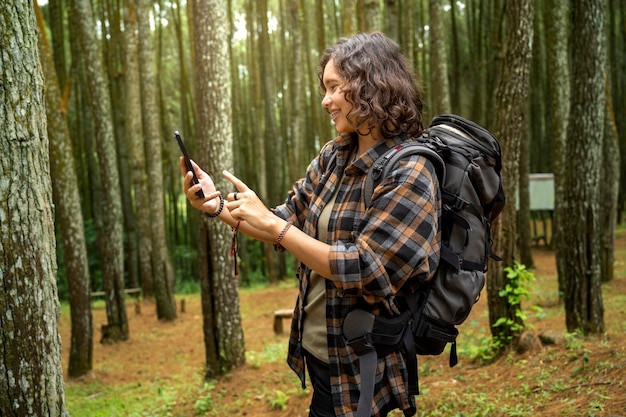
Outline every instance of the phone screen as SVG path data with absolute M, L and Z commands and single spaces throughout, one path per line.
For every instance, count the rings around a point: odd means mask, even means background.
M 192 180 L 193 184 L 198 184 L 199 182 L 186 149 L 182 139 L 178 131 L 175 131 L 174 134 L 175 138 L 182 153 L 184 158 L 187 170 L 192 172 L 193 176 Z M 202 190 L 200 190 L 195 194 L 200 198 L 204 198 L 205 196 Z

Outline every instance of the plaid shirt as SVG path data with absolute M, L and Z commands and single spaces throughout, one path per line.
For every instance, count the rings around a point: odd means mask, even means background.
M 331 245 L 330 264 L 332 276 L 326 279 L 327 331 L 331 380 L 331 388 L 336 416 L 352 417 L 357 408 L 360 382 L 358 358 L 347 344 L 342 331 L 343 320 L 347 313 L 358 307 L 389 318 L 400 313 L 394 297 L 406 284 L 414 290 L 420 283 L 431 279 L 438 265 L 440 237 L 436 230 L 440 217 L 441 201 L 434 167 L 425 157 L 416 155 L 405 158 L 375 189 L 370 207 L 366 210 L 362 194 L 362 189 L 368 169 L 380 155 L 403 140 L 399 137 L 379 142 L 354 162 L 349 162 L 356 145 L 355 137 L 345 135 L 327 143 L 309 166 L 305 177 L 294 184 L 285 203 L 273 209 L 275 214 L 286 220 L 290 220 L 308 235 L 317 237 L 317 225 L 320 214 L 339 186 L 335 204 L 329 220 L 327 243 Z M 400 407 L 408 416 L 416 413 L 415 399 L 407 393 L 407 371 L 405 361 L 398 351 L 378 359 L 375 382 L 373 416 Z M 299 271 L 300 290 L 294 313 L 289 344 L 288 363 L 297 374 L 305 388 L 305 369 L 301 343 L 303 302 L 311 270 L 302 264 Z

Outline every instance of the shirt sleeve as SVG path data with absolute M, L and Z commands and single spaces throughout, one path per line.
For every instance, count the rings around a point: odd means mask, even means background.
M 440 237 L 438 230 L 441 203 L 437 179 L 433 164 L 424 156 L 414 155 L 401 161 L 398 165 L 374 190 L 371 206 L 367 209 L 353 234 L 352 242 L 338 241 L 332 245 L 330 265 L 336 285 L 343 294 L 359 296 L 372 305 L 398 292 L 409 279 L 414 279 L 418 282 L 425 281 L 431 278 L 438 266 Z

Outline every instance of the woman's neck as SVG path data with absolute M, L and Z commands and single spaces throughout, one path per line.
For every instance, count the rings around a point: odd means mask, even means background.
M 358 134 L 357 148 L 356 152 L 358 157 L 359 156 L 366 152 L 377 143 L 381 138 L 378 129 L 372 129 L 369 134 L 365 135 Z

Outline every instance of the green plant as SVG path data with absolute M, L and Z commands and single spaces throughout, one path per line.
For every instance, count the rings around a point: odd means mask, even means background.
M 493 327 L 499 327 L 501 330 L 495 341 L 496 347 L 508 344 L 514 335 L 522 331 L 524 327 L 524 322 L 527 317 L 526 313 L 522 310 L 521 305 L 523 299 L 529 300 L 531 294 L 530 287 L 530 283 L 535 280 L 534 273 L 515 260 L 513 266 L 504 268 L 506 274 L 507 282 L 504 289 L 500 290 L 498 294 L 501 297 L 506 299 L 508 304 L 514 308 L 514 318 L 508 317 L 500 317 L 493 325 Z
M 274 409 L 285 410 L 287 406 L 287 404 L 289 400 L 289 396 L 284 392 L 280 390 L 275 390 L 275 397 L 270 399 L 269 402 L 273 410 Z
M 215 382 L 210 382 L 212 383 L 205 382 L 202 389 L 200 393 L 200 397 L 196 400 L 193 406 L 196 415 L 206 415 L 213 410 L 214 402 L 212 396 L 212 392 L 215 387 Z

